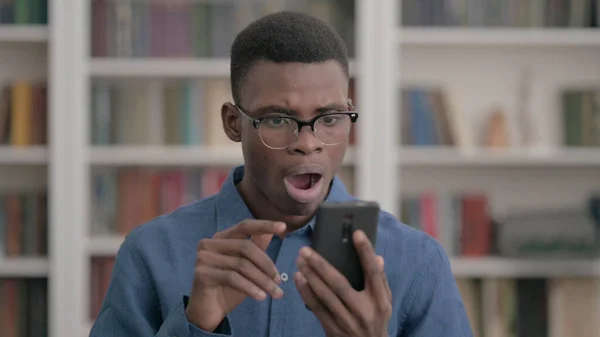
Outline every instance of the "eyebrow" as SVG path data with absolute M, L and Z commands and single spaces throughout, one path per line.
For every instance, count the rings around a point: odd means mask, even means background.
M 293 115 L 297 114 L 297 111 L 293 109 L 281 106 L 275 105 L 270 105 L 262 107 L 255 110 L 255 113 L 261 115 L 269 113 L 275 113 L 287 115 Z M 337 103 L 333 103 L 317 108 L 315 111 L 319 113 L 323 113 L 328 112 L 334 110 L 342 111 L 348 108 L 346 105 Z

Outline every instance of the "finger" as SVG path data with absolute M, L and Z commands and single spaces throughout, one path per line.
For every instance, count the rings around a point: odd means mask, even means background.
M 327 307 L 336 317 L 340 317 L 344 324 L 351 324 L 350 313 L 348 309 L 355 314 L 359 314 L 361 310 L 361 302 L 357 293 L 346 278 L 340 272 L 317 253 L 308 247 L 303 247 L 297 263 L 299 269 L 304 275 L 320 302 L 324 303 Z
M 383 297 L 385 292 L 384 287 L 384 282 L 383 277 L 384 273 L 380 269 L 375 250 L 369 239 L 362 230 L 356 230 L 353 234 L 353 240 L 361 262 L 365 275 L 365 283 L 367 287 L 375 291 L 377 297 Z
M 334 318 L 334 317 L 330 311 L 320 303 L 317 297 L 311 288 L 306 279 L 301 272 L 297 272 L 294 277 L 295 283 L 300 295 L 304 301 L 308 309 L 312 311 L 322 324 L 324 329 L 334 335 L 342 335 L 342 330 Z
M 256 300 L 261 301 L 266 299 L 266 293 L 257 286 L 233 270 L 225 270 L 203 265 L 196 268 L 198 279 L 204 280 L 201 282 L 208 282 L 211 284 L 226 285 L 245 294 L 250 297 L 254 298 Z
M 380 270 L 383 274 L 384 287 L 386 290 L 388 297 L 388 301 L 391 301 L 392 295 L 391 290 L 389 286 L 387 278 L 385 274 L 384 264 L 384 260 L 382 256 L 377 256 L 378 265 Z
M 223 231 L 216 233 L 214 237 L 217 238 L 236 238 L 241 239 L 263 234 L 279 235 L 285 232 L 286 226 L 283 222 L 270 221 L 266 220 L 246 219 L 238 224 Z
M 273 234 L 262 234 L 260 235 L 256 235 L 252 236 L 250 240 L 260 248 L 261 250 L 266 251 L 273 237 Z
M 197 255 L 197 260 L 200 265 L 204 265 L 224 270 L 231 270 L 235 271 L 259 288 L 266 292 L 275 298 L 280 298 L 284 295 L 282 289 L 276 284 L 276 280 L 266 274 L 250 261 L 242 257 L 224 255 L 205 250 L 200 250 Z
M 377 266 L 380 272 L 383 272 L 384 270 L 385 261 L 384 260 L 382 256 L 377 255 L 376 258 L 377 262 Z
M 279 273 L 272 259 L 252 241 L 241 239 L 202 239 L 199 244 L 198 251 L 210 251 L 226 255 L 243 257 L 249 260 L 272 279 L 279 283 Z
M 365 278 L 366 288 L 372 293 L 380 311 L 385 312 L 390 305 L 390 297 L 386 281 L 385 272 L 383 268 L 383 259 L 378 257 L 371 242 L 364 232 L 360 230 L 358 230 L 353 233 L 353 239 L 362 265 L 365 272 Z

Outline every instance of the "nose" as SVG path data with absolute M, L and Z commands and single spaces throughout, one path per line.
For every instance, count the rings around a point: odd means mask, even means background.
M 309 126 L 303 126 L 299 131 L 299 133 L 294 143 L 293 143 L 288 147 L 288 151 L 294 154 L 308 155 L 317 152 L 321 152 L 323 145 L 320 140 L 316 138 Z

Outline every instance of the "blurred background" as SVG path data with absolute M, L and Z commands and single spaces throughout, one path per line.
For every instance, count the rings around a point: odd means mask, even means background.
M 196 199 L 217 193 L 230 168 L 243 163 L 239 146 L 229 141 L 222 131 L 219 113 L 222 102 L 230 101 L 228 50 L 237 32 L 262 15 L 284 9 L 306 12 L 325 20 L 346 40 L 352 60 L 350 94 L 364 116 L 353 131 L 341 178 L 358 197 L 370 168 L 391 163 L 390 184 L 382 184 L 388 209 L 408 225 L 426 232 L 440 241 L 449 256 L 476 337 L 600 337 L 600 90 L 600 1 L 594 0 L 65 0 L 0 0 L 0 337 L 87 336 L 107 288 L 115 255 L 125 235 L 134 227 Z M 377 152 L 375 162 L 363 163 L 367 151 L 377 151 L 377 143 L 360 139 L 377 133 L 378 123 L 393 120 L 393 154 Z M 360 73 L 381 60 L 362 38 L 376 40 L 391 68 L 377 73 Z M 391 8 L 393 21 L 382 25 L 377 18 Z M 383 71 L 393 75 L 392 87 L 387 86 Z

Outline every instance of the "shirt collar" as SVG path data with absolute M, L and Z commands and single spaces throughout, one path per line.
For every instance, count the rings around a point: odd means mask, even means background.
M 217 231 L 222 231 L 237 224 L 243 220 L 248 219 L 254 219 L 254 218 L 236 187 L 236 184 L 240 182 L 244 174 L 244 165 L 235 167 L 230 171 L 219 192 L 216 196 L 216 209 Z M 348 201 L 356 198 L 349 194 L 341 179 L 336 175 L 333 179 L 331 188 L 324 202 L 331 202 Z M 314 216 L 306 226 L 298 231 L 303 233 L 310 234 L 314 228 L 315 221 Z

